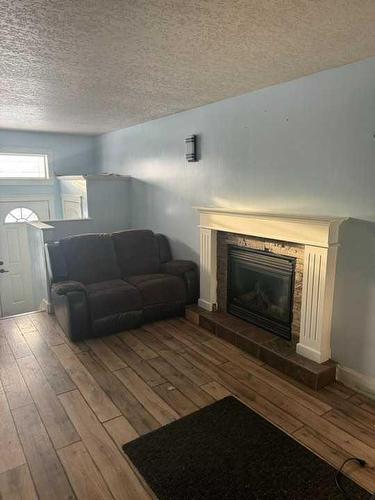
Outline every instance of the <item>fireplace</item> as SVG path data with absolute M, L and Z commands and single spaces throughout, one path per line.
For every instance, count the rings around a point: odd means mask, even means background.
M 296 257 L 294 286 L 291 294 L 293 301 L 293 319 L 291 327 L 292 341 L 297 353 L 319 363 L 324 363 L 331 358 L 331 328 L 336 268 L 336 258 L 339 245 L 339 229 L 345 218 L 273 214 L 223 208 L 198 207 L 200 235 L 200 297 L 197 305 L 208 311 L 228 312 L 228 294 L 227 277 L 228 258 L 227 249 L 230 244 L 255 250 L 267 251 L 276 256 Z
M 232 314 L 268 330 L 286 339 L 291 339 L 291 334 L 293 315 L 293 299 L 296 259 L 292 257 L 272 254 L 268 252 L 230 245 L 228 249 L 227 311 Z

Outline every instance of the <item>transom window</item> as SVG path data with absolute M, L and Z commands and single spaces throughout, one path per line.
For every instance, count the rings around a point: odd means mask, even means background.
M 5 219 L 5 223 L 13 223 L 30 222 L 34 222 L 39 220 L 39 219 L 36 213 L 29 209 L 24 207 L 20 207 L 12 210 L 6 215 Z
M 47 155 L 39 154 L 27 154 L 5 153 L 0 153 L 0 179 L 48 179 L 49 176 L 48 171 L 48 160 Z

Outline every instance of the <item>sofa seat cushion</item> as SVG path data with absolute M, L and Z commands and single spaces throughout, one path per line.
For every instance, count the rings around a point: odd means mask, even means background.
M 136 287 L 142 295 L 143 306 L 147 306 L 166 303 L 185 303 L 186 299 L 186 291 L 185 284 L 182 278 L 166 274 L 157 273 L 155 274 L 148 274 L 132 276 L 126 279 L 127 281 Z
M 119 279 L 118 279 L 90 284 L 86 286 L 91 314 L 94 319 L 125 312 L 141 310 L 142 308 L 142 302 L 141 295 L 137 288 L 126 282 Z
M 144 274 L 128 277 L 126 281 L 130 283 L 135 286 L 139 285 L 144 282 L 147 282 L 153 280 L 158 280 L 166 277 L 167 275 L 168 274 L 160 273 L 154 273 L 152 274 Z

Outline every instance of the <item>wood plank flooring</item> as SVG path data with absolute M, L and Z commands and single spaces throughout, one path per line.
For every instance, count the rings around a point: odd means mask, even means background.
M 346 469 L 353 479 L 370 491 L 375 491 L 375 402 L 337 383 L 316 393 L 261 363 L 257 360 L 183 319 L 173 319 L 152 324 L 105 338 L 74 344 L 66 338 L 53 317 L 41 312 L 0 321 L 0 449 L 7 452 L 0 454 L 0 499 L 141 499 L 154 498 L 152 493 L 121 451 L 121 445 L 143 434 L 175 420 L 226 396 L 232 394 L 337 468 L 349 456 L 360 456 L 370 465 L 364 469 L 349 463 Z

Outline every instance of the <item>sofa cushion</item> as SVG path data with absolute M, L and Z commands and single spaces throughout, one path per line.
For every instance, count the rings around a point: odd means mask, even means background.
M 79 282 L 73 281 L 64 281 L 52 285 L 52 288 L 54 292 L 58 295 L 66 295 L 67 293 L 76 292 L 82 292 L 86 293 L 86 286 L 83 284 Z
M 149 230 L 128 230 L 116 232 L 111 235 L 113 240 L 118 262 L 121 272 L 123 278 L 140 274 L 157 273 L 159 270 L 159 251 L 156 239 L 153 232 Z
M 45 246 L 45 251 L 48 275 L 51 283 L 54 283 L 62 281 L 66 281 L 68 278 L 67 270 L 65 260 L 59 242 L 48 242 Z
M 143 322 L 153 322 L 162 320 L 168 318 L 180 316 L 183 316 L 185 312 L 185 305 L 179 301 L 178 303 L 172 302 L 160 304 L 145 306 L 143 310 Z
M 93 336 L 98 337 L 105 335 L 109 335 L 113 333 L 120 332 L 124 330 L 133 329 L 139 328 L 143 322 L 143 312 L 141 309 L 136 311 L 130 311 L 118 313 L 100 318 L 95 319 L 92 323 L 92 330 Z
M 161 264 L 161 271 L 168 274 L 179 276 L 183 276 L 187 272 L 196 270 L 196 265 L 194 262 L 186 260 L 169 260 L 171 261 Z
M 134 286 L 119 279 L 95 283 L 87 285 L 88 300 L 92 316 L 94 319 L 125 312 L 140 310 L 142 309 L 142 301 L 140 292 Z
M 184 281 L 179 277 L 159 273 L 154 274 L 150 274 L 134 276 L 127 278 L 127 281 L 136 287 L 142 295 L 143 306 L 147 306 L 155 304 L 172 303 L 183 303 L 186 299 L 186 290 Z
M 166 236 L 162 234 L 155 234 L 155 237 L 157 241 L 159 253 L 159 259 L 160 263 L 165 263 L 171 260 L 172 258 L 169 241 L 168 240 Z
M 156 280 L 161 279 L 167 276 L 165 273 L 154 273 L 150 274 L 143 274 L 134 276 L 127 278 L 127 281 L 135 286 L 137 286 L 144 282 L 146 282 L 152 280 Z
M 87 284 L 117 279 L 121 277 L 120 269 L 117 264 L 113 243 L 109 235 L 105 234 L 86 234 L 62 239 L 60 244 L 65 260 L 69 280 L 81 282 Z

